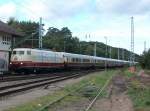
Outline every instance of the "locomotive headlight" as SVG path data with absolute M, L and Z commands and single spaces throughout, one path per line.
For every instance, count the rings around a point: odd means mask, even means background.
M 21 62 L 20 64 L 22 65 L 24 63 Z
M 10 61 L 10 66 L 12 64 Z

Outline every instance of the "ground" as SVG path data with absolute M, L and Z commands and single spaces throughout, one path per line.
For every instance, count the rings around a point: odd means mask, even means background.
M 93 108 L 91 108 L 95 111 L 135 111 L 133 110 L 133 106 L 132 102 L 126 93 L 127 88 L 126 84 L 126 80 L 123 76 L 119 75 L 118 75 L 114 77 L 113 76 L 112 82 L 109 87 L 108 90 L 109 90 L 109 94 L 108 97 L 101 99 L 97 100 L 97 101 Z
M 107 80 L 112 77 L 112 79 L 101 95 L 99 97 L 93 106 L 89 111 L 150 111 L 150 78 L 149 74 L 148 74 L 142 70 L 139 70 L 141 71 L 135 73 L 131 73 L 126 70 L 111 70 L 111 71 L 94 73 L 84 77 L 69 80 L 65 80 L 65 81 L 53 84 L 45 88 L 39 88 L 14 97 L 9 98 L 0 102 L 2 102 L 0 105 L 0 110 L 3 110 L 8 108 L 9 107 L 16 106 L 20 104 L 26 104 L 18 107 L 7 110 L 5 111 L 35 111 L 32 109 L 38 109 L 44 106 L 45 103 L 50 103 L 59 98 L 63 96 L 71 91 L 76 91 L 74 92 L 73 92 L 62 100 L 56 103 L 49 107 L 46 111 L 82 111 L 86 109 L 89 104 L 97 94 L 99 90 L 103 87 Z M 85 83 L 89 83 L 89 84 L 83 87 L 78 91 L 74 90 L 80 87 Z M 41 99 L 37 99 L 35 98 L 40 98 Z M 33 102 L 28 102 L 31 101 Z

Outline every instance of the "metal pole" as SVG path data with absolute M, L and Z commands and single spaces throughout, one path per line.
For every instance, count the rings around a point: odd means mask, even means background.
M 94 44 L 94 56 L 96 56 L 96 41 Z
M 146 41 L 144 41 L 144 52 L 146 52 Z
M 81 55 L 81 44 L 79 40 L 79 49 Z
M 111 58 L 111 45 L 110 48 L 110 53 L 109 57 Z
M 106 41 L 106 46 L 105 59 L 105 71 L 107 71 L 107 37 L 106 36 L 104 37 Z
M 107 37 L 105 37 L 106 41 L 106 51 L 105 55 L 106 53 L 106 59 L 108 55 L 108 51 L 107 42 Z
M 65 51 L 65 39 L 64 41 L 64 53 Z
M 118 61 L 120 59 L 119 55 L 120 55 L 119 49 L 120 50 L 118 46 Z
M 39 27 L 39 47 L 41 50 L 42 46 L 42 18 L 40 16 Z
M 32 33 L 32 49 L 33 47 L 33 34 L 35 33 Z
M 124 49 L 122 49 L 122 60 L 124 60 Z
M 130 66 L 133 66 L 134 64 L 134 60 L 135 59 L 134 55 L 135 57 L 134 52 L 134 19 L 135 18 L 131 17 L 131 49 L 130 62 Z

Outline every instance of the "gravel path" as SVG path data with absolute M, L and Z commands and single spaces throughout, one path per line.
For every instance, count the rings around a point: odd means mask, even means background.
M 94 107 L 94 111 L 134 111 L 133 108 L 132 103 L 128 96 L 124 94 L 118 94 L 120 95 L 115 95 L 111 96 L 111 99 L 105 99 L 107 98 L 99 100 L 98 100 L 95 105 Z
M 128 96 L 127 94 L 126 96 L 126 89 L 127 89 L 126 85 L 126 81 L 124 77 L 120 75 L 118 75 L 114 77 L 112 81 L 112 83 L 109 87 L 109 96 L 106 98 L 101 99 L 97 100 L 93 108 L 94 110 L 95 111 L 134 111 L 132 102 Z

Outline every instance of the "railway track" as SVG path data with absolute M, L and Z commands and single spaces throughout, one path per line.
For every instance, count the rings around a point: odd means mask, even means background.
M 94 97 L 87 107 L 84 111 L 89 111 L 93 106 L 97 100 L 100 95 L 101 95 L 104 90 L 108 85 L 112 79 L 113 77 L 112 75 L 105 83 L 102 88 L 99 88 L 97 95 Z
M 59 103 L 59 102 L 64 100 L 62 99 L 64 99 L 71 95 L 74 96 L 74 94 L 83 88 L 89 85 L 90 85 L 90 83 L 86 83 L 82 85 L 82 86 L 75 90 L 70 92 L 63 96 L 59 98 L 54 101 L 49 103 L 42 107 L 38 110 L 35 111 L 43 111 L 47 110 L 52 106 L 55 104 Z M 107 79 L 107 80 L 103 86 L 104 87 L 101 87 L 99 88 L 97 93 L 95 97 L 92 99 L 91 100 L 87 105 L 87 107 L 82 111 L 90 111 L 88 110 L 92 109 L 93 106 L 98 98 L 102 93 L 108 85 L 112 79 L 113 77 L 112 75 L 111 77 Z
M 77 74 L 73 75 L 64 77 L 54 78 L 50 78 L 46 80 L 35 81 L 37 82 L 33 81 L 28 83 L 24 83 L 7 86 L 5 89 L 5 87 L 1 87 L 0 90 L 0 97 L 6 96 L 11 94 L 21 92 L 34 88 L 46 85 L 52 83 L 57 82 L 68 79 L 73 78 L 79 76 L 79 74 Z
M 34 74 L 22 75 L 18 74 L 12 75 L 1 75 L 0 78 L 0 82 L 4 82 L 13 81 L 24 80 L 31 79 L 40 78 L 47 77 L 51 77 L 55 75 L 59 75 L 57 74 L 61 75 L 63 73 L 53 73 L 49 74 Z
M 26 80 L 31 79 L 42 78 L 46 77 L 59 76 L 65 76 L 70 74 L 79 72 L 92 71 L 92 70 L 81 70 L 82 71 L 78 70 L 71 70 L 73 71 L 69 71 L 61 72 L 63 71 L 59 72 L 53 72 L 46 74 L 48 73 L 42 74 L 26 74 L 28 75 L 24 74 L 25 75 L 17 74 L 12 74 L 0 75 L 0 83 L 3 82 L 13 81 Z M 99 69 L 99 70 L 97 69 L 98 72 L 100 70 L 100 71 L 103 69 Z M 97 70 L 93 70 L 94 71 L 96 71 Z
M 94 70 L 90 71 L 90 70 L 87 71 L 75 72 L 68 74 L 65 76 L 64 77 L 65 73 L 63 76 L 48 76 L 50 77 L 46 76 L 41 78 L 31 78 L 28 80 L 24 79 L 23 81 L 22 79 L 20 80 L 14 79 L 16 80 L 14 84 L 13 85 L 14 80 L 12 81 L 7 82 L 8 83 L 10 84 L 6 84 L 5 86 L 5 84 L 6 82 L 1 82 L 4 84 L 3 86 L 1 83 L 0 88 L 0 98 L 4 97 L 5 96 L 11 95 L 12 94 L 21 92 L 35 88 L 46 85 L 57 82 L 72 78 L 80 77 L 85 75 L 91 72 L 94 72 Z

